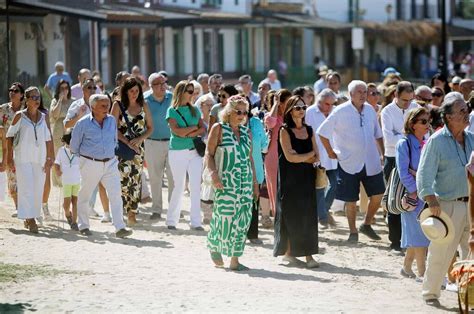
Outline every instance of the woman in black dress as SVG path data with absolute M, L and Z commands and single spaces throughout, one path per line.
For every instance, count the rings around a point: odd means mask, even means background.
M 279 153 L 279 166 L 277 208 L 275 223 L 275 233 L 274 256 L 284 255 L 283 261 L 297 264 L 303 262 L 295 257 L 306 256 L 306 267 L 311 268 L 319 267 L 318 262 L 313 259 L 312 255 L 318 253 L 318 229 L 316 213 L 315 170 L 313 166 L 319 159 L 318 151 L 311 127 L 306 125 L 304 121 L 306 106 L 301 96 L 293 96 L 288 100 L 284 115 L 284 124 L 280 130 Z

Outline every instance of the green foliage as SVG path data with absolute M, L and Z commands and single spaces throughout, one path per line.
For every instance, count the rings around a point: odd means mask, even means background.
M 44 277 L 57 276 L 63 274 L 80 274 L 80 272 L 76 272 L 67 270 L 63 270 L 53 269 L 46 265 L 24 265 L 14 264 L 0 263 L 0 283 L 23 281 L 33 277 Z
M 463 5 L 463 17 L 466 19 L 474 19 L 474 0 L 464 0 Z

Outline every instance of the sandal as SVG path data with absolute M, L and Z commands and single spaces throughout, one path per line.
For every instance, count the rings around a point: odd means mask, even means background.
M 40 231 L 38 231 L 38 227 L 35 220 L 34 219 L 30 219 L 29 223 L 28 224 L 28 228 L 31 233 L 34 233 L 36 234 Z
M 212 261 L 213 261 L 216 267 L 223 267 L 224 263 L 222 257 L 222 255 L 218 252 L 213 252 L 211 251 L 210 253 Z
M 70 226 L 72 226 L 73 222 L 72 216 L 66 216 L 67 222 L 69 225 Z
M 237 267 L 229 267 L 231 270 L 236 271 L 247 271 L 251 269 L 247 267 L 242 264 L 239 263 Z

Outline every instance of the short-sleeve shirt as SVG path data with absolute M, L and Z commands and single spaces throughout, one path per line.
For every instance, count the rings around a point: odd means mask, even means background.
M 69 108 L 65 118 L 63 121 L 64 124 L 68 121 L 76 117 L 79 112 L 80 108 L 86 103 L 82 97 L 81 99 L 75 100 L 71 105 Z M 86 110 L 84 115 L 91 113 L 89 106 L 87 106 Z
M 221 105 L 223 104 L 219 103 L 214 105 L 213 105 L 212 109 L 211 107 L 210 115 L 214 117 L 216 120 L 216 122 L 221 122 L 220 120 L 219 113 L 226 107 Z
M 169 107 L 167 111 L 166 120 L 173 119 L 177 122 L 178 127 L 183 128 L 189 126 L 197 126 L 201 117 L 201 113 L 196 106 L 192 106 L 195 110 L 195 116 L 192 116 L 191 111 L 189 106 L 180 106 L 177 108 Z M 180 137 L 171 131 L 170 143 L 169 146 L 170 150 L 175 150 L 194 149 L 193 138 L 187 137 Z M 187 123 L 183 119 L 178 113 L 179 112 L 183 116 Z
M 61 169 L 62 175 L 61 177 L 63 185 L 69 185 L 80 184 L 79 156 L 72 153 L 69 148 L 63 146 L 59 148 L 56 158 L 55 164 L 59 165 Z
M 70 85 L 72 85 L 72 80 L 70 76 L 67 72 L 64 72 L 61 74 L 60 75 L 55 72 L 56 73 L 53 73 L 49 76 L 47 81 L 46 84 L 50 90 L 54 91 L 56 87 L 57 84 L 61 79 L 66 81 L 69 82 Z

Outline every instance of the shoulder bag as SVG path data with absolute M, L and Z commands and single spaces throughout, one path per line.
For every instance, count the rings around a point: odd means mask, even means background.
M 201 136 L 197 136 L 192 139 L 193 141 L 194 146 L 199 156 L 204 157 L 206 148 L 206 145 L 202 139 L 202 137 Z M 189 126 L 183 115 L 176 109 L 176 111 L 181 118 L 184 122 L 187 128 Z
M 135 151 L 126 144 L 119 140 L 118 139 L 118 144 L 115 150 L 115 155 L 119 158 L 126 161 L 133 160 L 137 154 Z M 118 102 L 122 115 L 124 118 L 127 125 L 127 128 L 131 136 L 135 137 L 135 136 L 132 130 L 132 127 L 125 110 L 122 105 L 121 102 Z

